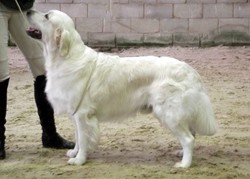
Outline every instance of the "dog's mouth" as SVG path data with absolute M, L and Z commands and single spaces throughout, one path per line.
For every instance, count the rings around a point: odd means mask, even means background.
M 35 39 L 42 39 L 42 32 L 39 30 L 35 28 L 31 27 L 29 27 L 26 31 L 27 34 L 31 37 Z

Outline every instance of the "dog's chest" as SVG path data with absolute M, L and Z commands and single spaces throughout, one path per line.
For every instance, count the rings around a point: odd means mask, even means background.
M 69 85 L 62 80 L 51 80 L 49 78 L 46 86 L 46 90 L 45 90 L 47 94 L 48 99 L 52 105 L 56 113 L 62 113 L 67 112 L 67 105 L 69 102 L 69 97 L 68 99 L 69 94 L 68 93 L 69 89 Z
M 77 107 L 84 97 L 84 91 L 86 88 L 87 82 L 88 81 L 84 79 L 84 77 L 80 78 L 79 74 L 75 73 L 77 74 L 57 76 L 49 76 L 48 74 L 48 81 L 46 87 L 46 91 L 48 98 L 48 99 L 51 103 L 54 109 L 57 114 L 66 113 L 70 113 L 74 112 Z

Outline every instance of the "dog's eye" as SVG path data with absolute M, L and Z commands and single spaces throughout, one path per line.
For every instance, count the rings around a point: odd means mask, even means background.
M 45 14 L 45 18 L 48 19 L 49 19 L 49 15 L 47 14 Z

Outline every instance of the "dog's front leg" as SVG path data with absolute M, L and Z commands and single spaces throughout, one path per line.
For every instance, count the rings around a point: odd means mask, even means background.
M 70 158 L 68 161 L 69 164 L 76 165 L 81 165 L 85 163 L 86 162 L 87 154 L 87 149 L 88 143 L 87 134 L 88 128 L 87 130 L 86 116 L 88 115 L 84 114 L 76 114 L 74 115 L 76 127 L 77 142 L 76 142 L 79 148 L 79 150 L 75 158 Z
M 78 139 L 78 135 L 76 121 L 74 117 L 75 116 L 70 116 L 70 118 L 71 118 L 74 125 L 75 131 L 75 145 L 74 149 L 72 149 L 68 150 L 66 155 L 71 158 L 77 157 L 75 156 L 77 155 L 79 148 Z

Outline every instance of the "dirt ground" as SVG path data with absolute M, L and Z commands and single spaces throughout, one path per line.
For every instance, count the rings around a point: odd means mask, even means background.
M 67 164 L 66 150 L 44 149 L 41 144 L 41 130 L 33 97 L 33 80 L 27 64 L 17 48 L 9 48 L 11 78 L 8 96 L 8 106 L 6 140 L 6 148 L 7 156 L 6 160 L 0 161 L 0 178 L 98 178 L 102 179 L 159 178 L 243 178 L 250 178 L 250 47 L 220 47 L 209 48 L 186 48 L 178 47 L 156 48 L 133 48 L 125 50 L 113 50 L 113 53 L 123 56 L 153 55 L 160 56 L 171 56 L 185 61 L 195 68 L 201 75 L 213 104 L 219 126 L 219 130 L 217 134 L 211 137 L 197 136 L 194 151 L 193 163 L 190 169 L 177 169 L 172 166 L 181 159 L 176 153 L 180 148 L 180 144 L 170 132 L 159 125 L 158 121 L 149 115 L 142 115 L 126 120 L 122 123 L 101 123 L 101 141 L 98 149 L 89 153 L 88 162 L 82 166 L 71 166 Z M 73 126 L 66 116 L 56 116 L 56 122 L 59 133 L 68 139 L 74 140 Z

